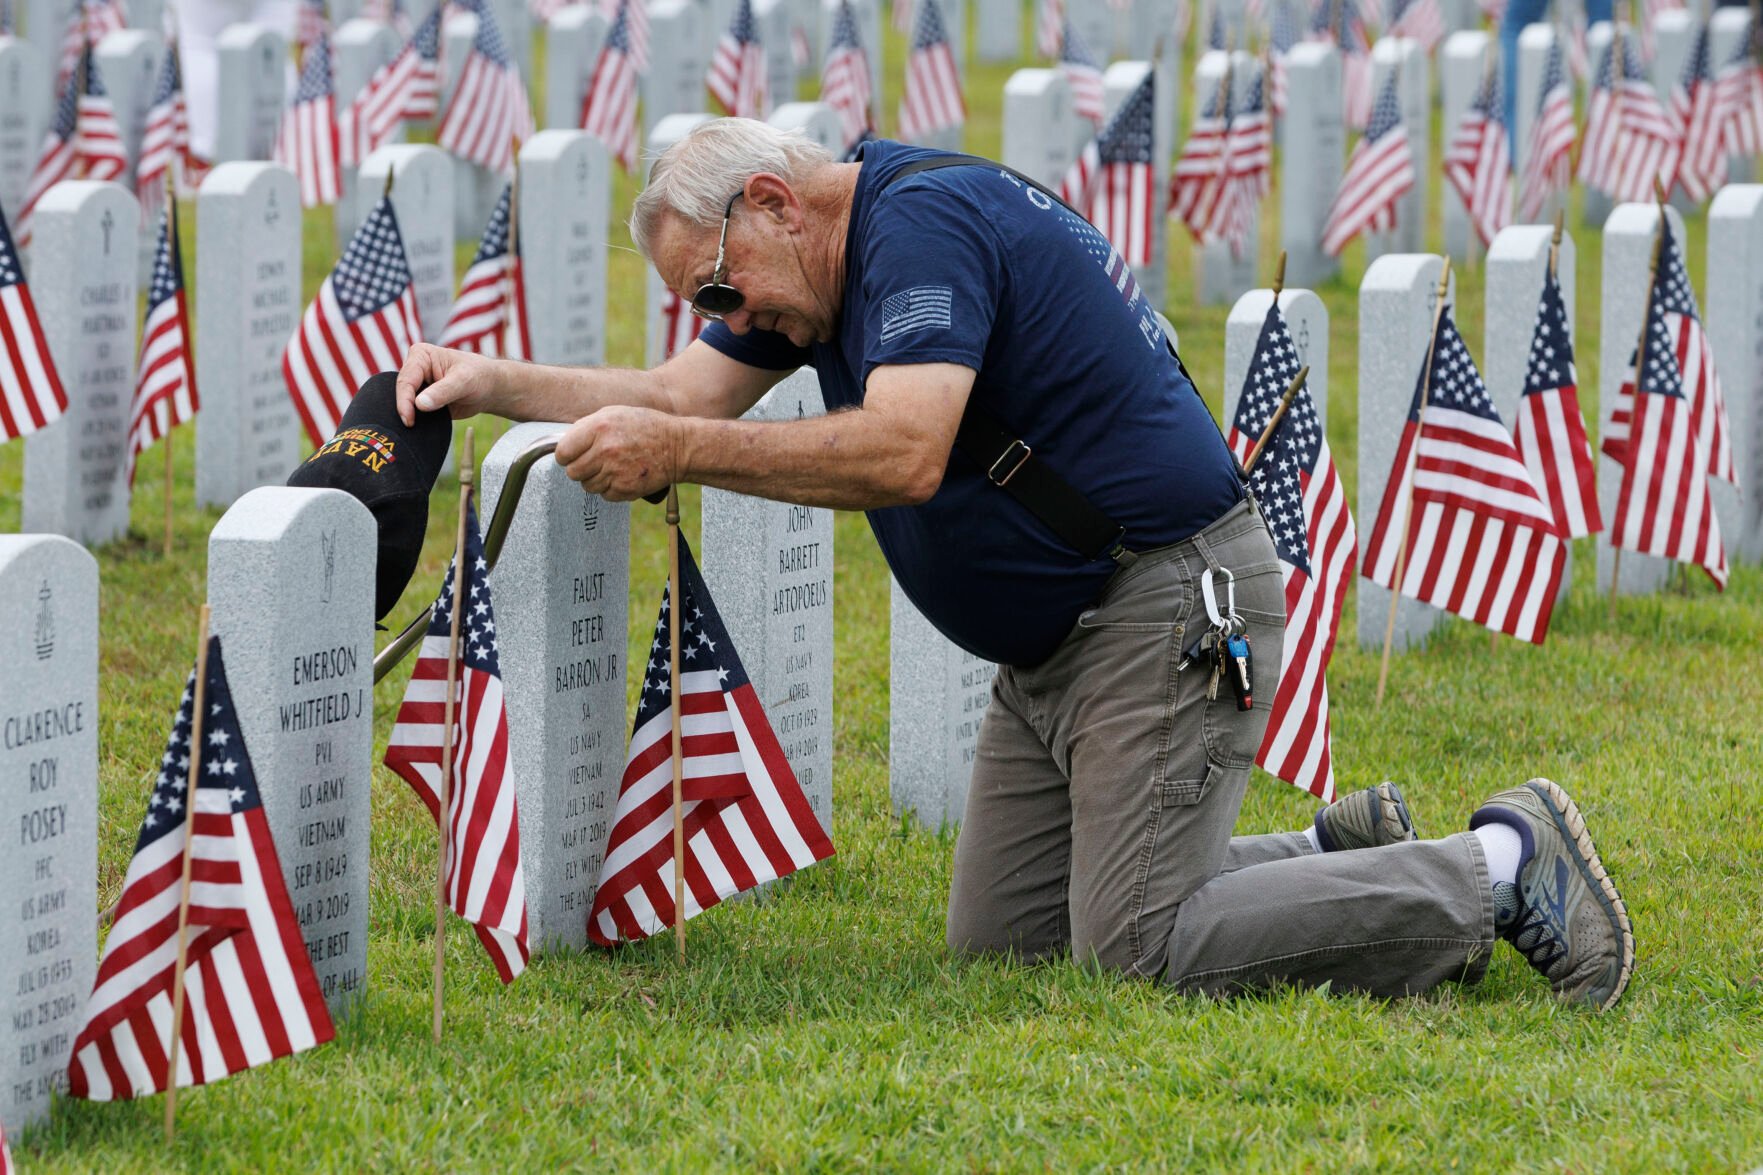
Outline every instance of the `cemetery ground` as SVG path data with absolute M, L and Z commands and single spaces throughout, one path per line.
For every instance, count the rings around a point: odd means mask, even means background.
M 1763 834 L 1756 772 L 1763 755 L 1763 571 L 1738 566 L 1723 597 L 1698 574 L 1659 596 L 1622 600 L 1614 625 L 1587 575 L 1577 577 L 1542 649 L 1451 620 L 1423 651 L 1396 656 L 1386 706 L 1373 709 L 1377 655 L 1356 648 L 1351 595 L 1330 677 L 1337 773 L 1343 792 L 1390 777 L 1402 783 L 1424 836 L 1458 831 L 1483 796 L 1544 773 L 1578 798 L 1633 915 L 1640 950 L 1635 981 L 1617 1010 L 1601 1017 L 1558 1006 L 1513 950 L 1500 946 L 1483 984 L 1395 1002 L 1295 990 L 1226 1001 L 1185 997 L 1062 962 L 1038 967 L 952 960 L 942 941 L 953 832 L 926 833 L 892 816 L 888 798 L 888 578 L 861 516 L 838 518 L 833 860 L 688 925 L 689 963 L 678 966 L 670 934 L 616 952 L 544 955 L 505 989 L 463 921 L 449 920 L 446 1043 L 428 1039 L 435 835 L 409 788 L 384 768 L 375 770 L 369 968 L 365 999 L 328 1046 L 184 1095 L 176 1144 L 161 1143 L 159 1099 L 108 1105 L 60 1101 L 52 1122 L 13 1140 L 21 1169 L 519 1169 L 596 1164 L 621 1167 L 1100 1167 L 1736 1170 L 1763 1162 Z M 213 512 L 191 507 L 194 434 L 176 432 L 176 554 L 159 556 L 160 455 L 144 454 L 129 538 L 101 549 L 100 903 L 118 895 L 155 762 L 192 654 Z M 1356 245 L 1341 276 L 1319 290 L 1333 320 L 1331 446 L 1354 484 L 1357 288 L 1365 262 Z M 665 573 L 662 513 L 639 504 L 634 511 L 629 648 L 646 648 Z M 1200 308 L 1172 303 L 1185 361 L 1217 412 L 1226 307 Z M 632 365 L 642 356 L 642 271 L 634 253 L 612 253 L 609 359 Z M 432 598 L 449 553 L 456 484 L 444 478 L 433 503 L 424 562 L 389 624 L 395 631 Z M 1595 404 L 1599 232 L 1579 225 L 1579 385 Z M 1238 831 L 1299 829 L 1315 808 L 1309 797 L 1258 772 Z M 968 148 L 996 152 L 1003 65 L 970 69 Z M 335 256 L 327 211 L 306 216 L 305 292 L 309 297 Z M 23 446 L 0 448 L 0 532 L 18 528 Z M 1480 356 L 1482 271 L 1459 270 L 1458 322 Z M 404 669 L 375 692 L 380 751 L 408 673 Z M 1190 290 L 1198 265 L 1186 245 L 1173 248 L 1171 290 Z M 1696 217 L 1686 253 L 1699 287 L 1706 234 Z M 695 540 L 697 491 L 686 491 L 684 516 Z M 889 34 L 890 79 L 899 77 L 900 39 Z M 502 426 L 478 421 L 480 455 Z M 613 208 L 628 209 L 632 185 L 620 178 Z M 1275 247 L 1271 216 L 1263 224 L 1268 272 Z

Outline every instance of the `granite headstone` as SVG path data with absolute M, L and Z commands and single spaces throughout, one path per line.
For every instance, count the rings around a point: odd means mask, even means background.
M 1534 23 L 1523 29 L 1519 36 L 1517 85 L 1515 103 L 1515 125 L 1512 129 L 1512 159 L 1515 172 L 1522 175 L 1537 117 L 1544 75 L 1549 57 L 1557 38 L 1555 26 L 1543 23 Z M 1551 223 L 1565 203 L 1565 193 L 1555 193 L 1546 201 L 1538 218 L 1542 222 Z M 1572 84 L 1564 49 L 1562 66 L 1564 77 Z M 1522 199 L 1522 191 L 1515 194 Z
M 289 893 L 322 992 L 333 1014 L 354 1003 L 364 991 L 367 963 L 373 721 L 374 590 L 378 532 L 373 517 L 357 499 L 339 490 L 261 486 L 240 498 L 216 524 L 209 541 L 208 589 L 213 631 L 222 639 L 230 685 Z
M 800 131 L 811 141 L 827 150 L 837 159 L 843 154 L 843 129 L 839 114 L 833 107 L 821 102 L 791 102 L 775 107 L 767 121 L 773 126 L 786 131 Z
M 609 30 L 607 19 L 595 8 L 581 4 L 573 4 L 559 10 L 547 24 L 546 83 L 542 125 L 547 128 L 577 129 L 581 126 L 582 108 L 604 40 Z
M 1023 55 L 1022 22 L 1022 5 L 1015 0 L 976 0 L 975 46 L 977 59 L 987 62 L 1013 62 Z
M 130 491 L 124 467 L 136 352 L 138 235 L 141 212 L 135 198 L 120 184 L 66 180 L 44 194 L 33 213 L 32 292 L 41 324 L 69 403 L 61 421 L 26 437 L 22 530 L 63 534 L 89 546 L 116 538 L 128 530 Z
M 1490 35 L 1482 30 L 1464 30 L 1449 35 L 1440 47 L 1439 58 L 1443 140 L 1447 149 L 1462 119 L 1476 98 L 1487 71 L 1492 42 Z M 1445 251 L 1457 261 L 1467 261 L 1481 253 L 1482 246 L 1462 198 L 1453 184 L 1443 181 L 1439 186 Z
M 1710 44 L 1710 58 L 1713 68 L 1717 71 L 1748 43 L 1751 24 L 1751 14 L 1748 7 L 1720 6 L 1715 9 L 1709 20 Z M 1729 160 L 1733 182 L 1743 182 L 1755 178 L 1755 159 L 1734 153 Z
M 31 42 L 13 37 L 0 37 L 0 203 L 10 222 L 20 207 L 39 153 L 50 114 L 48 66 L 43 56 Z
M 1613 27 L 1609 21 L 1600 21 L 1589 25 L 1586 36 L 1588 71 L 1580 97 L 1579 110 L 1587 111 L 1593 98 L 1596 79 L 1610 53 L 1613 36 Z M 1605 193 L 1591 186 L 1575 183 L 1582 191 L 1581 224 L 1592 225 L 1603 223 L 1612 211 L 1613 203 Z M 1625 29 L 1625 36 L 1633 35 L 1632 29 Z
M 1730 561 L 1763 562 L 1763 418 L 1763 184 L 1729 184 L 1716 193 L 1709 210 L 1706 296 L 1700 304 L 1724 392 L 1738 488 L 1718 479 L 1710 479 L 1717 515 Z
M 217 41 L 218 80 L 214 162 L 271 159 L 287 91 L 288 44 L 281 34 L 261 25 L 240 22 L 225 29 Z
M 395 174 L 391 198 L 410 265 L 424 338 L 437 341 L 447 322 L 453 300 L 455 273 L 454 234 L 454 180 L 456 159 L 435 146 L 424 144 L 391 144 L 377 149 L 362 164 L 357 186 L 358 220 L 365 218 L 381 198 L 388 172 Z M 466 238 L 475 240 L 485 226 L 481 220 Z
M 1323 301 L 1311 290 L 1286 288 L 1279 294 L 1279 304 L 1300 363 L 1311 368 L 1305 382 L 1320 421 L 1326 426 L 1329 382 L 1329 315 Z M 1269 288 L 1247 290 L 1233 305 L 1226 323 L 1222 419 L 1225 430 L 1229 430 L 1273 294 Z
M 604 147 L 584 131 L 553 129 L 540 132 L 522 147 L 518 221 L 529 333 L 534 362 L 572 366 L 599 365 L 605 360 L 607 240 L 612 168 Z
M 1672 91 L 1680 82 L 1684 68 L 1691 54 L 1703 17 L 1698 13 L 1685 8 L 1660 11 L 1652 20 L 1653 43 L 1650 75 L 1659 98 L 1668 112 L 1672 110 Z M 1669 202 L 1683 213 L 1694 213 L 1700 206 L 1690 199 L 1681 186 L 1673 185 L 1669 194 Z M 1710 66 L 1717 70 L 1720 63 L 1713 59 Z
M 1287 279 L 1296 286 L 1317 287 L 1339 271 L 1339 260 L 1325 253 L 1320 244 L 1329 206 L 1344 172 L 1346 136 L 1342 104 L 1342 68 L 1339 53 L 1332 45 L 1306 41 L 1293 47 L 1287 55 L 1288 100 L 1285 117 L 1279 194 L 1281 247 L 1287 254 Z
M 793 13 L 791 0 L 751 0 L 756 31 L 765 51 L 766 96 L 765 111 L 767 116 L 780 105 L 794 101 L 796 97 L 796 69 L 791 49 Z
M 1069 84 L 1061 72 L 1054 69 L 1021 69 L 1012 74 L 1004 86 L 1002 121 L 1002 162 L 1056 191 L 1078 152 L 1080 142 L 1095 133 L 1090 123 L 1077 117 Z
M 1211 242 L 1201 247 L 1201 276 L 1198 302 L 1204 305 L 1219 305 L 1234 301 L 1243 292 L 1255 286 L 1260 264 L 1260 216 L 1258 204 L 1248 239 L 1241 251 L 1236 251 L 1226 242 Z M 1200 111 L 1210 108 L 1224 79 L 1228 64 L 1234 110 L 1243 110 L 1260 75 L 1261 66 L 1258 58 L 1239 50 L 1228 55 L 1223 51 L 1209 51 L 1203 54 L 1196 68 L 1196 106 Z
M 995 665 L 956 646 L 926 620 L 896 582 L 890 578 L 890 731 L 889 764 L 890 797 L 896 815 L 911 812 L 929 829 L 958 824 L 964 812 L 981 720 L 990 700 Z
M 0 535 L 0 659 L 6 678 L 0 699 L 0 803 L 6 814 L 0 835 L 0 887 L 6 895 L 0 918 L 0 978 L 0 1128 L 12 1133 L 49 1115 L 52 1093 L 60 1090 L 96 967 L 98 767 L 99 572 L 95 558 L 79 545 L 56 535 Z
M 690 114 L 706 111 L 707 94 L 705 83 L 713 43 L 721 31 L 705 20 L 701 5 L 694 0 L 655 0 L 649 11 L 651 23 L 650 68 L 640 81 L 642 128 L 646 140 L 652 143 L 661 121 L 671 114 Z

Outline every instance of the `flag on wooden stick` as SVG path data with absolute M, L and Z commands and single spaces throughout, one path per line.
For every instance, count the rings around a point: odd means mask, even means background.
M 1676 182 L 1693 202 L 1700 203 L 1710 198 L 1726 181 L 1728 173 L 1727 141 L 1723 132 L 1732 115 L 1726 104 L 1733 92 L 1717 84 L 1711 68 L 1708 25 L 1704 23 L 1697 28 L 1692 49 L 1671 92 L 1672 115 L 1679 125 L 1683 147 L 1677 163 Z
M 199 407 L 190 342 L 191 337 L 175 223 L 176 206 L 168 203 L 161 214 L 155 259 L 141 339 L 136 385 L 130 416 L 127 474 L 130 486 L 134 483 L 138 455 L 151 444 L 167 436 L 173 428 L 193 419 Z
M 1402 122 L 1396 97 L 1397 73 L 1392 71 L 1385 83 L 1364 137 L 1355 145 L 1324 223 L 1322 247 L 1330 256 L 1338 256 L 1352 240 L 1366 230 L 1385 231 L 1395 228 L 1398 202 L 1414 187 L 1415 169 L 1408 128 Z
M 186 837 L 193 863 L 188 912 L 185 1000 L 175 1085 L 202 1085 L 328 1041 L 335 1034 L 289 898 L 226 675 L 219 636 L 209 638 L 203 713 L 194 715 L 195 673 L 190 675 L 158 770 L 68 1070 L 69 1095 L 103 1102 L 167 1091 L 173 997 Z
M 341 196 L 341 150 L 328 35 L 322 35 L 307 49 L 295 97 L 282 115 L 274 151 L 274 161 L 292 171 L 299 178 L 302 207 L 313 207 L 334 204 Z
M 1512 206 L 1509 139 L 1497 93 L 1498 73 L 1490 69 L 1484 76 L 1483 83 L 1447 145 L 1444 160 L 1445 176 L 1461 199 L 1469 219 L 1485 248 L 1511 220 Z
M 82 52 L 95 45 L 111 32 L 127 28 L 127 15 L 121 0 L 74 0 L 65 26 L 57 61 L 56 84 L 59 89 L 77 68 Z
M 136 171 L 136 191 L 145 212 L 155 211 L 163 204 L 166 189 L 165 178 L 168 171 L 178 168 L 178 180 L 193 179 L 196 170 L 191 152 L 189 127 L 177 45 L 174 40 L 166 48 L 149 108 L 146 115 Z
M 474 0 L 468 7 L 477 19 L 477 30 L 438 131 L 437 144 L 461 158 L 497 173 L 510 174 L 514 168 L 513 142 L 528 140 L 535 131 L 528 93 L 494 16 L 493 5 L 482 0 Z
M 916 0 L 917 13 L 899 113 L 899 128 L 902 139 L 917 140 L 965 123 L 966 113 L 959 73 L 938 0 Z
M 662 313 L 663 345 L 661 359 L 665 361 L 682 351 L 700 336 L 706 320 L 691 312 L 689 305 L 669 288 L 663 291 Z
M 118 180 L 126 173 L 127 161 L 114 109 L 89 45 L 77 60 L 77 68 L 66 78 L 51 126 L 45 137 L 14 223 L 19 247 L 30 244 L 32 214 L 41 197 L 55 184 L 67 179 Z
M 638 157 L 637 109 L 638 101 L 638 70 L 630 38 L 630 11 L 642 5 L 636 0 L 620 0 L 610 31 L 598 54 L 588 89 L 583 99 L 581 123 L 583 129 L 602 143 L 628 173 L 635 170 Z
M 1154 227 L 1163 214 L 1162 192 L 1157 189 L 1154 171 L 1154 102 L 1155 70 L 1147 70 L 1141 82 L 1120 106 L 1096 142 L 1097 171 L 1090 188 L 1088 206 L 1077 206 L 1124 257 L 1127 264 L 1141 266 L 1151 264 Z
M 1565 196 L 1572 181 L 1572 153 L 1576 138 L 1572 92 L 1563 69 L 1563 53 L 1558 36 L 1550 45 L 1539 90 L 1538 106 L 1519 182 L 1521 222 L 1530 223 L 1541 217 L 1549 200 L 1558 194 Z
M 766 90 L 767 48 L 760 40 L 750 0 L 737 0 L 729 28 L 720 36 L 705 81 L 710 92 L 731 116 L 763 119 L 770 111 L 770 100 Z
M 678 537 L 681 584 L 680 681 L 670 680 L 669 591 L 663 595 L 609 841 L 588 926 L 591 941 L 605 946 L 644 938 L 675 924 L 672 798 L 672 707 L 680 705 L 682 718 L 686 917 L 691 917 L 731 896 L 830 857 L 835 851 L 794 775 L 682 535 Z
M 848 151 L 872 129 L 871 107 L 873 91 L 867 56 L 858 36 L 856 19 L 849 0 L 840 0 L 834 16 L 834 23 L 821 76 L 821 101 L 832 107 L 840 118 L 845 147 Z
M 347 166 L 357 166 L 371 152 L 388 141 L 405 120 L 432 118 L 438 110 L 439 72 L 439 46 L 441 7 L 437 7 L 418 27 L 394 59 L 376 71 L 350 105 L 345 127 L 353 133 L 343 134 L 342 161 Z
M 17 251 L 5 219 L 4 209 L 0 209 L 0 443 L 38 430 L 60 418 L 69 404 L 40 324 Z
M 1077 29 L 1067 21 L 1057 63 L 1071 90 L 1074 110 L 1077 116 L 1088 120 L 1099 130 L 1105 121 L 1104 88 L 1103 71 L 1100 63 Z
M 504 188 L 481 237 L 477 253 L 464 276 L 448 322 L 438 345 L 503 358 L 531 360 L 521 256 L 514 233 L 516 193 L 512 182 Z
M 1595 488 L 1593 456 L 1577 392 L 1577 379 L 1567 313 L 1553 264 L 1546 274 L 1529 354 L 1522 400 L 1516 423 L 1515 442 L 1537 489 L 1543 496 L 1562 536 L 1571 539 L 1596 533 L 1604 528 Z

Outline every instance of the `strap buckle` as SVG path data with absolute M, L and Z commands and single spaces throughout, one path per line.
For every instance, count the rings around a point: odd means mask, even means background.
M 1010 480 L 1022 467 L 1033 453 L 1031 447 L 1018 438 L 1011 442 L 994 462 L 987 472 L 987 479 L 1001 487 L 1007 485 Z M 1010 467 L 1001 477 L 998 473 L 999 468 L 1014 457 Z

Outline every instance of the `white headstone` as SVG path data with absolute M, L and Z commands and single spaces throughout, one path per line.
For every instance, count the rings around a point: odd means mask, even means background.
M 1342 70 L 1339 53 L 1332 45 L 1306 41 L 1293 47 L 1287 55 L 1287 99 L 1279 190 L 1281 247 L 1287 254 L 1287 279 L 1296 286 L 1316 287 L 1339 271 L 1339 260 L 1324 253 L 1320 243 L 1329 205 L 1339 187 L 1344 168 L 1346 135 L 1342 105 Z
M 1453 33 L 1441 44 L 1439 60 L 1443 142 L 1447 148 L 1465 114 L 1473 103 L 1483 82 L 1492 49 L 1492 37 L 1482 30 L 1466 30 Z M 1445 251 L 1457 261 L 1468 261 L 1482 252 L 1480 239 L 1471 222 L 1463 198 L 1449 181 L 1439 183 Z
M 885 80 L 882 67 L 883 21 L 881 7 L 883 0 L 850 0 L 859 39 L 868 61 L 871 86 L 871 103 L 872 121 L 878 126 L 882 125 Z M 821 9 L 820 30 L 820 49 L 822 61 L 833 33 L 836 8 L 841 0 L 819 0 Z
M 1116 55 L 1117 43 L 1115 14 L 1109 4 L 1088 0 L 1074 4 L 1067 0 L 1064 6 L 1067 19 L 1099 60 L 1106 61 Z M 1148 45 L 1137 50 L 1142 54 Z
M 530 95 L 533 85 L 533 21 L 527 0 L 491 0 L 493 14 L 506 45 L 519 70 L 523 83 Z
M 1260 261 L 1260 216 L 1257 210 L 1248 241 L 1240 253 L 1234 252 L 1229 244 L 1222 242 L 1209 243 L 1201 248 L 1200 304 L 1217 305 L 1233 302 L 1239 295 L 1256 285 Z M 1196 66 L 1196 108 L 1202 111 L 1210 107 L 1224 78 L 1228 63 L 1231 79 L 1233 108 L 1239 110 L 1246 105 L 1261 71 L 1260 59 L 1239 50 L 1227 56 L 1224 51 L 1207 51 Z
M 646 367 L 658 366 L 665 357 L 667 341 L 672 324 L 668 321 L 667 288 L 653 266 L 645 266 L 646 300 Z M 677 142 L 698 125 L 711 120 L 712 116 L 702 113 L 671 114 L 660 121 L 648 138 L 648 152 L 650 157 L 658 155 Z M 686 313 L 683 307 L 677 313 Z
M 796 100 L 796 69 L 791 50 L 792 0 L 752 0 L 755 27 L 761 43 L 765 47 L 766 67 L 766 99 L 767 115 L 778 106 Z
M 382 195 L 388 172 L 396 172 L 391 197 L 412 273 L 424 339 L 437 341 L 448 319 L 454 294 L 454 199 L 455 159 L 441 149 L 427 144 L 390 144 L 375 151 L 362 163 L 357 189 L 358 221 L 367 217 Z M 481 221 L 466 239 L 475 240 L 484 227 Z
M 216 524 L 209 541 L 208 590 L 213 632 L 220 636 L 231 690 L 290 897 L 322 992 L 333 1014 L 354 1003 L 364 991 L 367 963 L 373 714 L 374 604 L 378 533 L 374 518 L 357 499 L 339 490 L 263 486 L 242 496 Z
M 94 48 L 94 57 L 106 90 L 110 96 L 128 166 L 127 174 L 132 175 L 138 163 L 142 138 L 158 75 L 164 44 L 158 32 L 133 27 L 107 33 Z
M 389 25 L 357 17 L 338 27 L 333 42 L 333 79 L 336 107 L 340 113 L 363 90 L 376 71 L 393 60 L 402 47 L 402 40 Z M 361 210 L 356 185 L 356 167 L 340 168 L 341 195 L 334 207 L 337 240 L 346 242 L 360 223 Z M 404 130 L 401 123 L 393 133 L 392 141 L 403 141 Z
M 1701 15 L 1686 8 L 1661 10 L 1653 19 L 1653 53 L 1651 75 L 1654 86 L 1667 111 L 1672 110 L 1671 95 L 1691 54 L 1702 19 Z M 1690 199 L 1680 186 L 1673 186 L 1669 199 L 1673 206 L 1686 213 L 1698 211 L 1698 205 Z
M 823 508 L 799 506 L 707 488 L 702 493 L 702 569 L 708 587 L 789 762 L 821 825 L 830 832 L 832 819 L 834 511 Z M 824 404 L 815 372 L 805 367 L 775 386 L 743 419 L 786 421 L 824 413 Z
M 1114 62 L 1104 70 L 1104 110 L 1108 119 L 1136 91 L 1146 75 L 1154 70 L 1158 73 L 1154 87 L 1154 110 L 1152 184 L 1153 197 L 1160 199 L 1167 192 L 1170 161 L 1174 151 L 1175 87 L 1158 64 L 1142 60 Z M 1150 265 L 1134 267 L 1134 275 L 1153 309 L 1164 307 L 1168 258 L 1168 217 L 1157 215 L 1152 217 Z
M 705 83 L 712 47 L 722 28 L 706 21 L 702 8 L 695 0 L 656 0 L 651 6 L 650 70 L 640 81 L 643 133 L 651 143 L 662 120 L 671 114 L 691 114 L 705 111 L 708 98 Z
M 1709 19 L 1710 41 L 1710 58 L 1713 68 L 1717 71 L 1748 43 L 1752 15 L 1747 7 L 1720 6 L 1716 8 Z M 1755 176 L 1755 162 L 1736 154 L 1730 158 L 1731 174 L 1736 183 Z
M 152 31 L 156 33 L 162 32 L 164 28 L 164 0 L 129 0 L 126 11 L 127 20 L 129 27 Z
M 1022 5 L 1015 0 L 976 0 L 976 55 L 979 60 L 987 62 L 1013 62 L 1023 56 L 1022 20 L 1023 16 Z
M 475 240 L 481 235 L 507 179 L 459 156 L 447 152 L 445 156 L 453 167 L 452 196 L 453 234 L 457 240 Z M 457 87 L 478 28 L 478 17 L 472 12 L 456 9 L 443 18 L 441 69 L 443 74 L 438 108 L 443 116 Z M 424 314 L 424 332 L 438 332 L 442 324 L 431 325 Z
M 1596 79 L 1611 48 L 1614 28 L 1607 20 L 1590 24 L 1586 33 L 1588 69 L 1579 103 L 1579 111 L 1588 111 L 1594 92 Z M 1581 224 L 1592 225 L 1603 223 L 1612 210 L 1613 204 L 1607 195 L 1593 187 L 1575 183 L 1582 190 Z M 1625 30 L 1625 36 L 1632 35 L 1632 30 Z
M 618 793 L 626 734 L 625 655 L 627 633 L 630 505 L 607 502 L 583 491 L 551 456 L 533 463 L 490 582 L 509 725 L 510 769 L 516 788 L 531 945 L 581 949 Z M 482 520 L 493 514 L 515 458 L 533 443 L 561 432 L 566 424 L 527 423 L 514 426 L 498 440 L 484 460 Z
M 596 8 L 581 4 L 572 4 L 558 11 L 550 20 L 547 27 L 546 82 L 542 126 L 549 128 L 577 129 L 581 126 L 582 108 L 604 40 L 609 31 L 607 19 Z
M 198 191 L 195 282 L 196 377 L 203 404 L 197 416 L 196 500 L 199 506 L 228 506 L 253 487 L 282 484 L 300 461 L 302 426 L 288 395 L 280 361 L 301 315 L 301 212 L 298 183 L 291 172 L 273 163 L 242 161 L 218 165 Z
M 605 361 L 607 240 L 612 166 L 603 146 L 584 131 L 554 129 L 542 131 L 522 147 L 518 221 L 529 331 L 534 362 L 574 366 L 597 365 Z
M 0 980 L 0 1128 L 12 1134 L 48 1116 L 52 1093 L 64 1088 L 65 1070 L 96 971 L 98 764 L 99 572 L 94 557 L 66 538 L 43 535 L 0 535 L 0 663 L 5 665 L 4 705 L 0 707 L 0 804 L 6 812 L 0 827 L 0 887 L 5 895 L 0 926 Z
M 58 0 L 17 0 L 13 7 L 15 21 L 21 13 L 24 19 L 14 35 L 20 35 L 36 49 L 43 60 L 52 64 L 58 59 L 59 46 L 64 34 L 65 23 L 71 8 Z M 53 81 L 52 76 L 45 79 L 46 96 L 52 97 L 47 92 Z
M 989 704 L 995 665 L 956 646 L 932 626 L 890 576 L 890 717 L 889 784 L 894 812 L 913 812 L 921 824 L 932 829 L 959 824 L 964 811 L 981 718 Z
M 43 56 L 30 41 L 9 37 L 0 37 L 0 203 L 10 222 L 20 207 L 39 153 L 50 115 L 49 68 Z
M 1376 42 L 1371 53 L 1374 94 L 1380 94 L 1391 71 L 1399 69 L 1396 94 L 1403 122 L 1408 129 L 1414 174 L 1413 186 L 1396 204 L 1396 227 L 1388 233 L 1368 232 L 1365 237 L 1370 258 L 1386 252 L 1415 253 L 1423 247 L 1433 162 L 1430 128 L 1432 115 L 1430 81 L 1426 55 L 1417 42 L 1401 37 L 1382 37 Z
M 806 42 L 808 58 L 801 71 L 804 76 L 818 79 L 824 60 L 820 48 L 823 35 L 821 27 L 821 12 L 819 0 L 790 0 L 794 25 Z
M 1432 254 L 1386 254 L 1371 263 L 1360 286 L 1358 442 L 1357 492 L 1353 511 L 1360 538 L 1360 567 L 1371 536 L 1425 359 L 1435 319 L 1437 287 L 1444 259 Z M 1381 649 L 1388 620 L 1391 592 L 1361 575 L 1356 579 L 1358 640 L 1363 649 Z M 1399 649 L 1422 644 L 1445 613 L 1404 596 L 1398 608 L 1393 647 Z
M 811 141 L 826 149 L 837 158 L 843 154 L 843 130 L 839 114 L 833 107 L 821 102 L 791 102 L 775 108 L 767 120 L 773 126 L 786 131 L 799 130 Z
M 1717 516 L 1730 561 L 1763 562 L 1763 184 L 1729 184 L 1715 194 L 1708 215 L 1708 254 L 1706 295 L 1700 304 L 1726 401 L 1738 489 L 1719 479 L 1710 479 Z
M 1601 437 L 1607 428 L 1623 379 L 1641 330 L 1649 288 L 1650 263 L 1660 213 L 1655 203 L 1626 203 L 1615 206 L 1604 225 L 1600 299 L 1598 431 Z M 1671 561 L 1626 550 L 1622 551 L 1620 589 L 1625 593 L 1649 593 L 1663 586 L 1670 576 Z M 1623 467 L 1599 453 L 1597 480 L 1600 506 L 1607 523 L 1613 519 L 1623 474 Z M 1598 585 L 1600 594 L 1608 592 L 1615 563 L 1607 529 L 1598 536 Z M 1681 249 L 1685 238 L 1682 218 L 1675 208 L 1667 208 L 1668 221 Z
M 1012 74 L 1004 87 L 1002 121 L 1002 162 L 1056 191 L 1075 157 L 1079 141 L 1094 134 L 1090 123 L 1076 116 L 1069 84 L 1061 72 L 1054 69 L 1021 69 Z
M 1298 362 L 1311 368 L 1305 382 L 1320 421 L 1326 426 L 1329 382 L 1329 316 L 1323 301 L 1311 290 L 1286 288 L 1279 294 L 1279 305 L 1297 353 Z M 1273 297 L 1271 288 L 1247 290 L 1233 305 L 1226 322 L 1222 420 L 1227 430 L 1233 420 L 1260 333 Z
M 118 538 L 128 529 L 130 492 L 125 470 L 128 419 L 132 400 L 136 352 L 137 286 L 137 236 L 141 210 L 134 197 L 118 184 L 68 180 L 48 190 L 33 213 L 32 292 L 40 321 L 68 400 L 68 411 L 58 422 L 26 437 L 22 530 L 63 534 L 88 546 Z
M 242 23 L 229 26 L 218 38 L 218 94 L 214 161 L 263 160 L 271 158 L 287 90 L 288 50 L 286 40 L 278 33 L 261 25 Z

